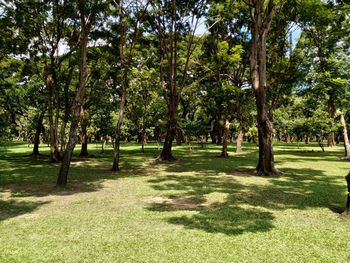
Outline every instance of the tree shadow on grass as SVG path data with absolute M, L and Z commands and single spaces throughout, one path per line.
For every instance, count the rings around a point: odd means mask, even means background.
M 313 208 L 332 208 L 343 205 L 345 198 L 345 188 L 337 176 L 327 176 L 322 170 L 314 169 L 295 169 L 289 168 L 283 169 L 285 174 L 275 177 L 262 177 L 254 176 L 254 168 L 246 169 L 251 163 L 250 157 L 255 163 L 254 152 L 238 155 L 241 160 L 226 159 L 218 164 L 218 160 L 209 158 L 198 154 L 180 162 L 176 162 L 166 167 L 165 171 L 170 173 L 148 180 L 152 187 L 157 190 L 163 192 L 161 196 L 165 196 L 165 200 L 150 203 L 147 208 L 151 211 L 170 213 L 167 222 L 172 224 L 181 225 L 190 229 L 197 229 L 212 233 L 223 233 L 229 235 L 237 235 L 246 232 L 264 232 L 273 229 L 274 212 L 290 209 L 303 210 Z M 190 210 L 188 206 L 174 205 L 174 200 L 183 198 L 199 200 L 198 204 Z M 174 211 L 189 211 L 193 211 L 191 215 L 174 216 Z M 211 203 L 212 195 L 221 196 L 221 201 Z M 230 169 L 227 167 L 231 164 Z
M 0 200 L 0 222 L 4 220 L 5 220 L 30 213 L 37 209 L 37 208 L 41 206 L 49 203 L 48 201 L 40 202 L 17 201 L 13 200 L 5 200 L 7 201 Z

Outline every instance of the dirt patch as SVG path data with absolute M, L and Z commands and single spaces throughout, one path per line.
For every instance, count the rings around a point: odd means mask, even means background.
M 162 207 L 173 210 L 193 210 L 201 208 L 205 205 L 205 200 L 206 199 L 189 196 L 178 197 L 180 196 L 175 197 L 169 196 L 171 197 L 149 197 L 144 200 L 147 203 L 152 205 L 153 206 L 158 207 Z

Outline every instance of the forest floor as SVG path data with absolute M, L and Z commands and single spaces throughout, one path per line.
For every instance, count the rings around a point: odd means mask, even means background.
M 235 154 L 233 145 L 229 145 L 230 155 L 227 159 L 219 158 L 221 147 L 210 145 L 203 148 L 196 144 L 191 152 L 187 145 L 174 147 L 174 155 L 179 159 L 171 163 L 155 163 L 154 158 L 159 152 L 155 144 L 148 144 L 143 155 L 138 144 L 122 144 L 122 172 L 111 173 L 112 149 L 108 148 L 104 154 L 100 153 L 100 145 L 93 144 L 89 146 L 91 157 L 87 158 L 74 157 L 66 188 L 54 187 L 60 165 L 48 163 L 48 149 L 45 145 L 40 148 L 43 155 L 38 158 L 29 157 L 31 150 L 26 143 L 13 143 L 0 146 L 0 262 L 181 262 L 350 262 L 350 239 L 348 234 L 350 221 L 338 215 L 345 206 L 347 190 L 344 176 L 350 171 L 350 162 L 341 160 L 344 148 L 340 146 L 329 148 L 323 154 L 316 144 L 306 145 L 277 143 L 274 148 L 276 165 L 284 174 L 272 177 L 258 177 L 253 174 L 257 159 L 257 149 L 255 145 L 244 144 L 244 153 Z

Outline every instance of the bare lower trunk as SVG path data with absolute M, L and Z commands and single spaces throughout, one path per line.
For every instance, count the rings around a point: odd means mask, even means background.
M 330 132 L 328 135 L 327 140 L 327 145 L 328 147 L 332 147 L 335 146 L 335 137 L 334 132 Z
M 40 136 L 40 135 L 43 129 L 43 123 L 44 113 L 41 113 L 38 118 L 37 122 L 35 135 L 34 138 L 34 143 L 32 155 L 39 155 Z
M 120 156 L 120 132 L 118 133 L 116 133 L 115 137 L 114 154 L 113 158 L 112 171 L 114 171 L 115 172 L 120 170 L 119 164 Z
M 244 133 L 243 129 L 242 128 L 241 126 L 239 132 L 239 133 L 237 137 L 236 138 L 236 153 L 238 153 L 242 152 L 242 144 Z
M 223 136 L 223 140 L 222 149 L 221 157 L 228 157 L 228 143 L 229 133 L 229 129 L 230 123 L 227 117 L 226 116 L 225 121 Z
M 120 170 L 119 164 L 120 158 L 120 144 L 121 134 L 121 130 L 124 114 L 125 109 L 126 95 L 125 86 L 122 89 L 122 96 L 120 104 L 119 113 L 119 115 L 115 131 L 115 135 L 114 154 L 112 167 L 112 171 L 114 171 L 115 172 Z M 123 85 L 126 85 L 126 83 L 121 84 Z
M 158 157 L 157 159 L 159 160 L 166 161 L 171 161 L 175 159 L 172 154 L 172 144 L 175 137 L 176 129 L 176 119 L 175 115 L 176 109 L 174 104 L 169 110 L 170 110 L 169 117 L 169 119 L 167 123 L 167 128 L 164 142 L 162 151 Z
M 257 170 L 257 174 L 261 176 L 268 176 L 277 173 L 277 171 L 274 166 L 274 161 L 272 143 L 272 123 L 267 119 L 260 121 L 258 127 L 259 137 L 258 135 L 259 143 L 259 161 L 256 170 Z
M 76 144 L 77 131 L 79 120 L 79 118 L 74 118 L 71 123 L 69 139 L 62 159 L 62 163 L 60 169 L 59 174 L 56 185 L 66 185 L 67 183 L 68 173 L 70 166 L 73 151 Z M 77 109 L 74 111 L 78 111 Z
M 66 142 L 66 127 L 67 123 L 63 120 L 61 125 L 60 136 L 60 153 L 62 157 L 63 155 L 65 150 Z
M 85 119 L 81 121 L 81 145 L 82 143 L 81 151 L 79 156 L 82 157 L 87 157 L 88 155 L 88 143 L 87 126 L 87 122 Z
M 345 154 L 344 159 L 350 160 L 350 144 L 347 129 L 346 122 L 344 116 L 344 115 L 341 111 L 340 116 L 340 121 L 343 128 L 343 134 L 344 142 Z

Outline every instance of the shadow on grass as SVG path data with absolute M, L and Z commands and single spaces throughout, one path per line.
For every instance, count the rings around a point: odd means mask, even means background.
M 328 176 L 320 169 L 301 169 L 289 168 L 283 169 L 284 175 L 276 177 L 260 177 L 254 176 L 254 166 L 256 162 L 256 152 L 248 152 L 224 159 L 216 158 L 211 152 L 212 158 L 203 153 L 193 154 L 180 162 L 175 162 L 165 167 L 165 171 L 171 174 L 159 176 L 148 181 L 153 188 L 164 193 L 165 199 L 150 203 L 147 209 L 153 211 L 169 213 L 167 222 L 178 225 L 182 225 L 186 228 L 203 230 L 209 233 L 221 233 L 229 235 L 236 235 L 248 232 L 264 232 L 273 229 L 274 211 L 284 211 L 288 209 L 294 209 L 303 210 L 311 208 L 328 208 L 334 211 L 339 209 L 345 199 L 340 193 L 345 193 L 345 189 L 337 176 Z M 185 203 L 180 204 L 175 200 L 198 200 L 197 205 L 191 206 Z M 174 216 L 173 211 L 195 211 L 190 215 Z M 218 202 L 211 203 L 211 195 L 220 195 L 222 199 Z M 297 161 L 304 158 L 301 155 Z M 333 152 L 329 158 L 334 157 Z
M 11 218 L 27 214 L 32 212 L 38 208 L 39 207 L 48 203 L 50 202 L 45 201 L 47 202 L 29 202 L 25 201 L 5 200 L 7 201 L 0 200 L 0 222 Z

